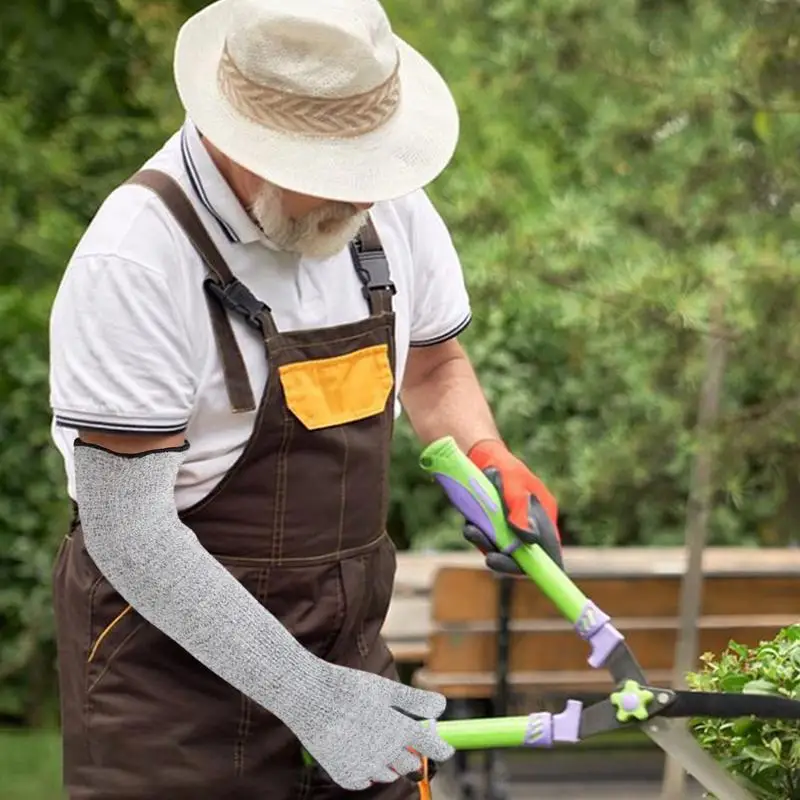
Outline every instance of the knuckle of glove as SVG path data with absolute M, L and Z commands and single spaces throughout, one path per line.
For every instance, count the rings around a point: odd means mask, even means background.
M 522 574 L 522 570 L 511 556 L 499 553 L 489 553 L 486 558 L 486 564 L 488 568 L 494 571 L 506 574 L 517 575 Z
M 465 540 L 485 553 L 493 549 L 491 544 L 483 532 L 478 528 L 470 523 L 464 525 L 462 533 Z
M 534 532 L 532 543 L 537 543 L 559 566 L 563 565 L 560 539 L 555 525 L 543 507 L 532 500 L 529 511 L 531 527 Z
M 392 764 L 392 768 L 401 775 L 405 775 L 409 776 L 421 771 L 421 761 L 420 756 L 410 752 L 406 752 L 395 759 Z

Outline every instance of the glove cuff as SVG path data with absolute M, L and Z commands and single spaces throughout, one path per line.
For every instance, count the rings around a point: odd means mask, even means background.
M 514 458 L 510 451 L 502 440 L 498 439 L 483 439 L 475 443 L 470 449 L 467 454 L 468 458 L 483 471 L 491 466 L 500 466 L 509 460 Z

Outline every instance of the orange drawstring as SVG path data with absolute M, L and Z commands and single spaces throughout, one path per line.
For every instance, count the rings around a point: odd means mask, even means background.
M 431 800 L 432 796 L 430 786 L 430 782 L 427 757 L 422 757 L 423 769 L 423 775 L 422 780 L 418 783 L 419 795 L 420 800 Z

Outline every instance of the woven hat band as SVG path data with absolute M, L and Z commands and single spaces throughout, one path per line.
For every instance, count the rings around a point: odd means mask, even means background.
M 398 108 L 400 100 L 399 59 L 394 69 L 387 79 L 369 91 L 347 97 L 335 98 L 305 96 L 273 88 L 253 81 L 239 70 L 226 45 L 219 63 L 217 78 L 221 93 L 239 114 L 257 124 L 282 133 L 341 139 L 361 136 L 379 128 L 389 120 Z

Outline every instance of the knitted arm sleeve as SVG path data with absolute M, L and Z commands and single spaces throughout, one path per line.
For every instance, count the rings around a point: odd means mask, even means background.
M 108 581 L 139 614 L 179 644 L 214 673 L 276 715 L 292 707 L 300 676 L 314 671 L 320 664 L 200 543 L 192 531 L 180 521 L 174 499 L 175 480 L 188 445 L 178 448 L 124 456 L 78 440 L 75 444 L 76 499 L 79 507 L 87 551 Z
M 440 761 L 452 756 L 453 748 L 401 712 L 432 720 L 443 712 L 446 698 L 365 672 L 332 665 L 310 654 L 201 544 L 191 530 L 180 521 L 174 499 L 175 482 L 186 447 L 125 456 L 77 440 L 75 444 L 76 493 L 87 551 L 108 581 L 137 612 L 221 678 L 281 719 L 341 787 L 358 791 L 374 781 L 388 782 L 418 768 L 419 762 L 406 747 Z

